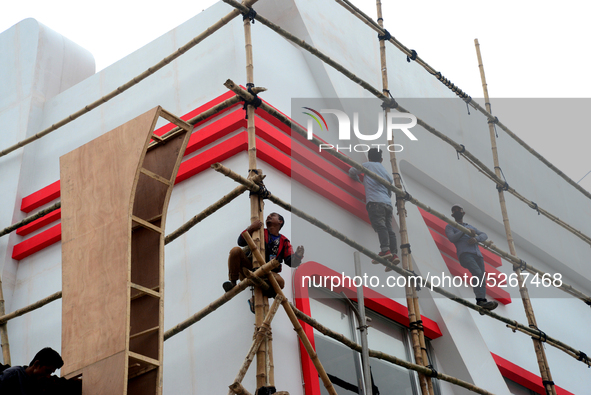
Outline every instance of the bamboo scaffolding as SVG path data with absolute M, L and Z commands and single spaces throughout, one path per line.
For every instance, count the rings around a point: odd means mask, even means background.
M 562 342 L 547 335 L 538 329 L 531 328 L 493 312 L 482 308 L 457 296 L 452 293 L 434 285 L 429 281 L 416 274 L 394 265 L 363 246 L 322 222 L 299 209 L 269 193 L 268 199 L 279 206 L 301 218 L 362 253 L 368 257 L 377 261 L 406 277 L 410 276 L 417 279 L 418 284 L 442 295 L 453 301 L 463 305 L 478 312 L 482 315 L 487 315 L 506 324 L 518 327 L 531 336 L 544 337 L 547 343 L 560 349 L 567 350 L 576 355 L 577 359 L 583 359 L 586 354 Z M 211 168 L 238 182 L 246 186 L 254 192 L 258 192 L 260 187 L 219 163 L 215 163 Z
M 0 316 L 0 324 L 3 324 L 12 319 L 23 315 L 27 313 L 37 309 L 45 305 L 62 297 L 62 290 L 55 293 L 32 304 L 22 308 L 14 311 L 11 313 Z
M 255 337 L 252 344 L 238 373 L 234 380 L 234 384 L 241 383 L 252 362 L 256 352 L 265 338 L 269 337 L 271 334 L 271 322 L 280 306 L 281 302 L 285 299 L 282 295 L 277 295 L 262 324 L 255 333 Z M 230 391 L 228 395 L 231 395 Z
M 43 130 L 30 137 L 23 140 L 12 146 L 0 151 L 0 157 L 4 156 L 13 151 L 41 138 L 96 108 L 129 89 L 176 59 L 224 26 L 241 13 L 237 10 L 233 10 L 223 17 L 217 22 L 210 26 L 206 30 L 178 49 L 176 51 L 145 71 L 101 98 L 87 105 L 83 108 Z M 245 0 L 245 5 L 250 6 L 259 0 Z
M 399 230 L 401 245 L 401 259 L 403 269 L 413 272 L 413 266 L 410 247 L 410 242 L 407 228 L 405 203 L 403 199 L 396 198 L 396 205 L 399 222 Z M 426 354 L 426 344 L 422 327 L 418 325 L 411 325 L 411 337 L 416 365 L 427 366 L 428 357 Z M 420 308 L 416 288 L 406 282 L 405 289 L 409 321 L 412 323 L 419 321 L 421 317 L 420 312 Z M 385 96 L 389 95 L 385 40 L 379 39 L 382 83 L 382 91 Z M 427 394 L 434 395 L 434 389 L 431 377 L 419 372 L 418 376 L 422 394 Z M 400 175 L 395 152 L 389 152 L 391 166 L 393 173 L 394 183 L 397 188 L 402 188 Z M 383 27 L 382 5 L 380 0 L 376 0 L 378 23 Z M 388 145 L 394 144 L 394 140 L 389 140 Z M 391 110 L 387 108 L 386 114 Z
M 229 291 L 225 293 L 219 298 L 212 302 L 205 308 L 196 313 L 191 317 L 168 330 L 164 334 L 164 341 L 186 329 L 206 316 L 230 300 L 249 286 L 255 284 L 250 280 L 245 280 L 238 284 Z M 273 260 L 264 264 L 252 274 L 257 277 L 262 278 L 274 268 L 280 265 L 277 260 Z
M 389 41 L 396 47 L 409 57 L 414 57 L 416 62 L 437 79 L 468 104 L 487 117 L 488 120 L 495 123 L 513 139 L 530 153 L 585 196 L 591 199 L 591 194 L 566 175 L 520 138 L 498 119 L 472 99 L 470 96 L 459 88 L 428 64 L 415 53 L 414 53 L 394 37 L 392 36 Z M 355 6 L 348 0 L 334 0 L 359 19 L 380 34 L 385 34 L 384 29 L 370 17 Z
M 493 394 L 472 384 L 457 378 L 433 370 L 427 367 L 417 364 L 412 363 L 388 354 L 382 352 L 369 349 L 369 353 L 370 357 L 383 360 L 430 377 L 435 377 L 439 379 L 462 387 L 474 392 L 485 395 L 491 395 Z M 313 327 L 313 328 L 350 348 L 355 351 L 362 352 L 362 347 L 342 334 L 334 331 L 319 323 L 318 321 L 302 312 L 292 304 L 290 305 L 298 319 Z
M 471 231 L 450 219 L 443 214 L 424 204 L 413 197 L 405 191 L 392 185 L 381 177 L 360 165 L 346 156 L 335 150 L 325 150 L 325 152 L 340 159 L 340 160 L 370 176 L 400 197 L 428 212 L 466 234 L 471 236 Z M 510 262 L 515 267 L 519 267 L 539 276 L 548 275 L 548 274 L 539 270 L 528 264 L 518 257 L 510 254 L 495 246 L 490 240 L 479 244 Z M 307 138 L 307 131 L 303 129 L 300 125 L 291 121 L 291 119 L 267 104 L 263 102 L 261 108 L 300 135 Z M 591 298 L 573 287 L 563 282 L 560 286 L 552 285 L 580 299 L 591 306 Z M 248 100 L 252 98 L 250 94 L 230 80 L 228 80 L 223 84 L 234 92 Z M 311 141 L 317 145 L 325 143 L 315 137 Z
M 324 368 L 315 351 L 297 318 L 287 299 L 278 284 L 276 279 L 271 273 L 266 276 L 277 294 L 283 297 L 283 298 L 281 303 L 291 322 L 300 339 L 312 361 L 326 389 L 330 395 L 337 395 L 336 391 L 333 386 Z M 256 246 L 254 242 L 246 230 L 242 234 L 242 235 L 258 260 L 264 260 L 262 254 L 255 248 Z
M 374 95 L 385 102 L 395 106 L 395 100 L 388 97 L 354 74 L 347 70 L 347 69 L 307 43 L 257 14 L 256 19 L 285 38 L 311 53 Z M 417 124 L 421 126 L 453 147 L 478 169 L 483 171 L 490 178 L 500 186 L 507 187 L 505 181 L 496 176 L 495 172 L 489 169 L 461 145 L 455 142 L 417 117 Z M 525 198 L 512 188 L 507 190 L 530 207 L 566 229 L 591 245 L 591 238 L 547 211 L 542 209 L 534 202 Z M 241 5 L 233 0 L 225 0 L 223 1 L 242 10 Z M 398 105 L 398 111 L 410 113 L 409 111 Z M 496 122 L 496 118 L 491 115 L 491 119 Z M 470 103 L 477 106 L 475 102 Z
M 552 395 L 556 395 L 556 391 L 552 379 L 551 373 L 546 355 L 541 340 L 532 338 L 540 372 L 546 392 Z M 510 252 L 513 255 L 517 255 L 510 224 L 503 189 L 499 188 L 498 193 L 505 231 Z M 537 327 L 537 323 L 527 288 L 524 281 L 519 281 L 519 288 L 527 319 L 530 327 Z M 489 112 L 491 112 L 491 108 L 484 69 L 478 40 L 475 38 L 475 44 L 486 107 Z M 489 122 L 489 132 L 494 166 L 497 177 L 501 177 L 499 160 L 494 125 Z M 521 270 L 517 267 L 515 271 L 518 277 L 521 278 Z

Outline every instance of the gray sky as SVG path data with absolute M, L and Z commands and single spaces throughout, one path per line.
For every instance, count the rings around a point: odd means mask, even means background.
M 489 93 L 492 98 L 591 98 L 591 79 L 588 68 L 591 58 L 589 51 L 591 2 L 570 0 L 554 3 L 525 0 L 499 0 L 492 2 L 460 0 L 442 1 L 396 1 L 382 0 L 384 8 L 384 23 L 390 33 L 408 47 L 417 51 L 420 57 L 473 97 L 482 97 L 482 90 L 474 46 L 474 38 L 479 38 L 487 78 Z M 0 16 L 0 33 L 27 17 L 32 17 L 87 49 L 93 54 L 99 71 L 179 25 L 216 2 L 212 0 L 169 0 L 161 4 L 124 0 L 104 0 L 99 3 L 68 0 L 24 0 L 7 2 Z M 591 141 L 591 130 L 580 113 L 581 121 L 573 121 L 575 125 L 567 130 L 555 129 L 557 122 L 544 122 L 538 114 L 528 115 L 537 119 L 537 127 L 528 127 L 530 118 L 521 117 L 521 124 L 504 122 L 519 113 L 516 109 L 497 105 L 493 112 L 516 133 L 576 181 L 591 170 L 591 161 L 587 152 Z M 375 0 L 352 0 L 359 8 L 376 19 Z M 580 184 L 591 191 L 591 174 Z M 581 112 L 564 114 L 570 107 L 566 106 L 560 116 L 574 118 Z

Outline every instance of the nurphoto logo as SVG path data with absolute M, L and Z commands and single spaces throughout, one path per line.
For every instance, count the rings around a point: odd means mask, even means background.
M 302 112 L 310 117 L 307 121 L 307 139 L 312 141 L 314 134 L 314 128 L 315 124 L 322 130 L 328 131 L 328 125 L 325 118 L 322 114 L 331 114 L 337 117 L 338 125 L 338 137 L 340 141 L 347 141 L 351 140 L 351 128 L 356 137 L 360 140 L 367 141 L 376 141 L 380 139 L 384 131 L 384 122 L 385 124 L 386 136 L 388 141 L 392 141 L 395 129 L 403 132 L 406 137 L 412 141 L 418 140 L 414 134 L 409 130 L 417 124 L 417 118 L 413 114 L 405 113 L 377 111 L 377 132 L 370 134 L 364 134 L 360 129 L 360 117 L 358 112 L 353 112 L 353 122 L 351 122 L 349 115 L 343 111 L 335 109 L 323 109 L 317 111 L 309 107 L 301 107 L 308 111 Z M 367 152 L 370 148 L 375 147 L 379 150 L 384 148 L 391 152 L 401 152 L 404 147 L 400 144 L 381 144 L 374 143 L 370 144 L 319 144 L 319 151 L 334 149 L 338 151 L 344 151 Z

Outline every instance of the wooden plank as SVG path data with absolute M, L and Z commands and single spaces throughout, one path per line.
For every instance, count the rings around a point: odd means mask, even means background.
M 99 361 L 89 366 L 85 367 L 82 371 L 82 384 L 83 388 L 82 393 L 86 395 L 123 394 L 127 385 L 126 374 L 126 355 L 124 351 L 107 358 Z
M 130 361 L 133 360 L 137 360 L 143 362 L 144 362 L 153 366 L 160 366 L 160 362 L 158 360 L 144 356 L 134 352 L 128 351 L 127 353 L 130 359 Z
M 155 326 L 155 327 L 136 333 L 135 333 L 132 335 L 130 335 L 130 339 L 132 339 L 148 334 L 152 333 L 159 330 L 160 328 L 160 326 Z
M 131 218 L 132 220 L 145 228 L 152 230 L 158 233 L 162 233 L 163 232 L 162 228 L 161 228 L 150 223 L 132 214 Z
M 159 298 L 161 297 L 161 294 L 149 288 L 144 287 L 140 285 L 132 283 L 130 283 L 130 287 L 131 287 L 140 291 L 143 293 L 147 294 L 154 297 Z
M 162 108 L 160 110 L 159 116 L 164 118 L 181 128 L 190 133 L 192 132 L 193 128 L 193 126 L 175 115 Z
M 170 180 L 164 178 L 155 173 L 152 172 L 144 168 L 141 168 L 140 171 L 144 174 L 168 186 L 172 184 L 171 183 Z

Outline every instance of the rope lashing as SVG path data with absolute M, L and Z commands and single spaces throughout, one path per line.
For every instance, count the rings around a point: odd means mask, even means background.
M 396 200 L 403 200 L 408 201 L 412 200 L 412 195 L 411 195 L 406 191 L 405 190 L 405 195 L 403 196 L 402 197 L 397 195 Z
M 249 8 L 249 11 L 246 13 L 242 13 L 243 17 L 243 21 L 244 21 L 248 19 L 254 24 L 255 22 L 255 18 L 257 14 L 257 13 L 253 8 Z
M 418 320 L 409 323 L 409 328 L 411 331 L 414 330 L 418 330 L 422 331 L 424 330 L 423 326 L 423 322 L 422 320 Z
M 417 59 L 417 52 L 415 50 L 411 50 L 411 55 L 406 58 L 408 63 L 412 62 L 411 61 L 411 60 L 414 61 Z
M 441 72 L 434 73 L 436 74 L 430 73 L 433 75 L 453 92 L 457 95 L 463 99 L 467 99 L 469 96 L 458 87 L 456 86 L 449 80 L 442 75 Z
M 537 203 L 536 203 L 532 201 L 531 200 L 532 205 L 532 209 L 533 209 L 537 211 L 538 215 L 540 215 L 539 207 L 538 207 Z
M 470 115 L 469 104 L 472 100 L 472 99 L 469 95 L 468 98 L 465 100 L 467 108 L 468 115 Z
M 531 337 L 532 339 L 541 341 L 542 342 L 546 342 L 547 340 L 547 335 L 535 325 L 531 324 L 530 323 L 529 327 L 538 331 L 539 332 L 538 337 L 537 339 L 533 336 Z
M 461 150 L 457 150 L 456 148 L 457 156 L 458 161 L 460 158 L 460 154 L 464 153 L 466 150 L 465 146 L 462 144 L 459 145 L 463 148 Z
M 526 270 L 526 262 L 524 260 L 520 259 L 520 262 L 518 266 L 513 269 L 514 271 L 521 270 L 521 271 Z
M 497 131 L 496 125 L 497 125 L 499 121 L 498 116 L 497 118 L 495 115 L 494 120 L 488 119 L 487 123 L 491 124 L 492 123 L 494 127 L 496 139 L 497 138 L 499 137 Z M 490 107 L 490 102 L 489 105 Z
M 426 347 L 421 347 L 421 350 L 424 350 L 429 362 L 429 364 L 425 367 L 431 369 L 432 372 L 429 375 L 430 377 L 437 378 L 438 374 L 437 370 L 434 367 L 430 357 L 428 351 Z
M 257 195 L 261 197 L 263 199 L 267 199 L 271 194 L 269 190 L 267 189 L 262 180 L 256 184 L 259 186 L 259 190 L 256 192 L 254 192 L 250 189 L 249 196 Z M 256 174 L 254 175 L 258 175 L 258 170 L 256 169 L 250 169 L 249 172 Z
M 254 93 L 252 89 L 254 88 L 254 83 L 248 83 L 246 85 L 247 87 L 247 91 L 251 94 L 253 95 L 253 99 L 250 101 L 244 100 L 243 111 L 244 109 L 246 113 L 245 115 L 245 119 L 248 119 L 247 107 L 248 105 L 252 105 L 255 109 L 259 107 L 262 103 L 262 100 Z
M 390 92 L 390 91 L 385 89 L 384 92 L 388 93 L 389 98 L 383 99 L 381 106 L 381 108 L 385 111 L 388 109 L 393 109 L 398 107 L 398 104 Z
M 405 248 L 409 249 L 408 250 L 409 255 L 411 252 L 411 244 L 409 243 L 404 244 L 400 245 L 401 250 L 402 249 Z M 413 272 L 416 276 L 416 272 L 415 274 L 413 270 Z
M 578 360 L 583 362 L 587 364 L 589 369 L 590 367 L 591 369 L 591 365 L 589 365 L 589 361 L 590 362 L 588 357 L 584 352 L 580 351 L 579 350 L 579 355 L 577 359 Z
M 508 191 L 509 187 L 509 185 L 506 179 L 502 170 L 499 166 L 495 166 L 494 168 L 499 170 L 502 176 L 504 181 L 504 185 L 501 185 L 497 184 L 496 188 L 499 192 L 504 191 Z
M 384 34 L 378 34 L 378 38 L 380 41 L 385 40 L 390 40 L 391 38 L 391 34 L 387 31 L 389 30 L 384 29 Z

